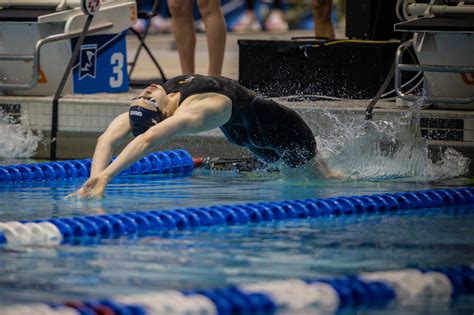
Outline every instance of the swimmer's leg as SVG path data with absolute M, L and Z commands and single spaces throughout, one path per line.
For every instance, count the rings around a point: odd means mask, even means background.
M 255 98 L 252 104 L 252 114 L 246 115 L 244 121 L 246 125 L 246 129 L 250 130 L 249 135 L 250 140 L 257 146 L 275 151 L 284 162 L 291 167 L 297 167 L 302 165 L 313 158 L 316 154 L 316 142 L 313 134 L 310 128 L 296 112 L 289 108 L 279 104 L 275 101 L 261 98 Z M 255 135 L 255 139 L 251 138 Z
M 315 156 L 304 164 L 297 167 L 291 167 L 285 163 L 280 163 L 283 164 L 279 166 L 280 171 L 284 179 L 312 180 L 321 178 L 332 179 L 341 179 L 344 177 L 342 173 L 336 170 L 330 168 L 327 164 L 326 160 L 320 156 L 320 155 L 316 150 L 317 154 Z
M 280 157 L 282 162 L 279 167 L 283 174 L 287 173 L 293 175 L 290 177 L 309 178 L 341 178 L 340 174 L 330 169 L 324 159 L 320 158 L 317 148 L 315 138 L 310 128 L 305 122 L 296 112 L 289 108 L 281 105 L 274 101 L 261 98 L 257 98 L 253 100 L 252 106 L 248 107 L 243 116 L 244 125 L 248 132 L 249 137 L 255 146 L 264 148 L 273 152 Z
M 280 158 L 278 154 L 274 151 L 269 149 L 263 149 L 254 147 L 250 147 L 249 150 L 261 160 L 266 163 L 273 164 L 271 163 L 276 163 Z

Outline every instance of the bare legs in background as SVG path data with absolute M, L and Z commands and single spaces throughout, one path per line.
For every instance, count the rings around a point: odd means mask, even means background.
M 332 0 L 312 0 L 312 6 L 315 28 L 315 35 L 318 37 L 324 37 L 334 39 L 335 37 L 334 29 L 332 23 L 331 17 L 332 5 Z
M 193 16 L 193 2 L 189 0 L 168 0 L 168 4 L 171 15 L 171 25 L 175 38 L 182 71 L 183 74 L 191 74 L 195 73 L 195 58 L 196 34 Z M 206 30 L 207 43 L 209 52 L 209 64 L 208 75 L 221 75 L 226 41 L 226 23 L 221 9 L 219 0 L 198 0 L 197 2 Z
M 255 0 L 246 0 L 246 5 L 245 12 L 241 15 L 236 24 L 232 28 L 233 31 L 240 32 L 254 32 L 262 30 L 262 25 L 257 17 Z M 270 8 L 269 9 L 270 11 L 263 24 L 265 31 L 275 32 L 279 32 L 288 31 L 289 27 L 284 14 L 282 10 L 282 5 L 281 0 L 274 0 Z

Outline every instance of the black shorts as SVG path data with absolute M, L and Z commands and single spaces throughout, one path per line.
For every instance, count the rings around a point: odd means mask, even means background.
M 259 97 L 255 97 L 249 105 L 240 107 L 240 115 L 241 121 L 237 124 L 227 124 L 221 127 L 227 138 L 233 143 L 246 147 L 258 157 L 268 163 L 273 163 L 281 160 L 287 165 L 294 168 L 303 165 L 313 158 L 316 154 L 316 142 L 313 134 L 309 127 L 304 121 L 296 112 L 289 108 L 279 104 L 275 101 Z

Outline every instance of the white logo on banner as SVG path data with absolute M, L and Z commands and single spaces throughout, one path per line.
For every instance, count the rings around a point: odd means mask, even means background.
M 80 68 L 79 79 L 81 80 L 86 77 L 90 77 L 95 79 L 96 75 L 96 68 L 97 48 L 97 44 L 89 44 L 81 46 L 80 57 Z

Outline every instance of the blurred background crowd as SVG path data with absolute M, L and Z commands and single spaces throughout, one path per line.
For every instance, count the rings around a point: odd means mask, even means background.
M 261 31 L 274 32 L 282 32 L 290 30 L 314 30 L 314 16 L 315 6 L 319 5 L 319 11 L 324 6 L 330 4 L 331 8 L 330 17 L 333 25 L 341 26 L 345 21 L 345 4 L 346 0 L 271 0 L 221 0 L 221 9 L 226 21 L 227 31 L 232 32 L 257 32 Z M 154 0 L 138 0 L 139 10 L 151 10 L 154 4 L 156 7 L 156 15 L 150 19 L 150 24 L 149 33 L 167 33 L 171 32 L 171 16 L 168 1 L 164 0 L 158 1 L 155 5 Z M 205 32 L 205 27 L 199 9 L 199 5 L 193 5 L 193 14 L 197 32 Z M 140 32 L 144 32 L 147 21 L 140 18 L 133 28 Z

